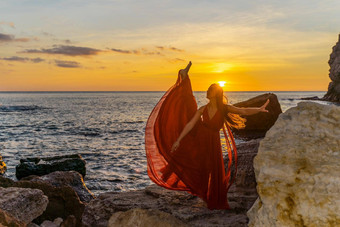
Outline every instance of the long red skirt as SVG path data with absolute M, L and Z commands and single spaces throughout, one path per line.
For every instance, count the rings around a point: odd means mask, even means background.
M 205 107 L 203 114 L 194 127 L 180 142 L 179 146 L 172 154 L 170 151 L 173 144 L 179 136 L 182 130 L 194 115 L 197 110 L 197 104 L 193 94 L 189 75 L 183 80 L 178 72 L 178 77 L 176 82 L 162 97 L 151 112 L 146 125 L 145 134 L 145 146 L 147 161 L 147 167 L 148 175 L 152 181 L 158 185 L 171 190 L 178 190 L 185 191 L 199 197 L 204 200 L 207 204 L 208 209 L 230 209 L 228 204 L 227 195 L 228 190 L 235 179 L 237 167 L 237 152 L 233 136 L 228 124 L 225 123 L 222 115 L 219 111 L 210 119 Z M 223 129 L 228 153 L 229 161 L 225 172 L 220 135 L 220 129 Z M 235 169 L 233 177 L 230 176 L 232 163 L 234 163 Z M 234 153 L 234 162 L 232 159 Z

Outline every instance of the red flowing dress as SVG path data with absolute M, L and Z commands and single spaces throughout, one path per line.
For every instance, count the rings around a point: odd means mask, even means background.
M 189 75 L 182 80 L 179 72 L 178 77 L 176 82 L 161 98 L 152 111 L 146 124 L 145 133 L 145 146 L 147 161 L 147 170 L 149 178 L 158 185 L 171 190 L 177 190 L 186 191 L 191 194 L 199 197 L 206 202 L 208 209 L 230 209 L 227 198 L 227 193 L 236 176 L 237 164 L 237 152 L 233 136 L 228 124 L 225 123 L 222 115 L 218 110 L 211 120 L 205 107 L 202 115 L 193 128 L 180 142 L 179 146 L 174 152 L 170 152 L 173 144 L 176 141 L 185 125 L 191 120 L 197 110 L 197 104 L 193 94 Z M 228 153 L 228 164 L 225 168 L 222 152 L 222 146 L 220 138 L 220 129 L 223 128 L 224 136 L 226 140 L 226 146 Z M 236 168 L 231 178 L 231 166 L 233 162 Z M 234 153 L 234 162 L 232 157 Z

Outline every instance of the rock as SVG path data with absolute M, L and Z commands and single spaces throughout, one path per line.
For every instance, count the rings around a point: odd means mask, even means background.
M 53 222 L 49 220 L 47 220 L 43 221 L 43 223 L 39 226 L 42 227 L 60 227 L 60 226 L 63 221 L 63 219 L 59 217 L 55 219 L 54 220 Z
M 25 223 L 20 221 L 15 217 L 6 211 L 0 208 L 0 226 L 5 226 L 20 227 L 25 226 Z
M 32 175 L 36 175 L 40 176 L 56 171 L 69 171 L 74 170 L 80 173 L 84 179 L 86 172 L 86 162 L 80 154 L 74 154 L 70 155 L 66 155 L 50 157 L 40 158 L 36 157 L 23 159 L 20 159 L 20 164 L 16 166 L 16 174 L 17 180 L 27 176 Z
M 175 226 L 180 227 L 184 227 L 189 226 L 181 221 L 175 218 L 168 213 L 156 210 L 148 209 L 135 208 L 124 212 L 117 212 L 113 214 L 110 218 L 108 223 L 108 227 L 150 227 L 148 226 L 157 227 L 171 227 Z
M 1 153 L 0 156 L 0 175 L 2 175 L 6 172 L 7 168 L 6 164 L 5 163 L 2 158 Z
M 48 202 L 48 198 L 44 195 L 42 191 L 38 189 L 30 189 L 26 188 L 10 187 L 6 188 L 0 187 L 0 208 L 5 211 L 9 213 L 18 220 L 26 224 L 30 223 L 31 221 L 42 214 L 45 210 L 47 206 Z
M 265 137 L 260 143 L 258 154 L 253 158 L 259 198 L 248 212 L 249 226 L 340 226 L 340 192 L 339 188 L 340 180 L 340 107 L 333 105 L 324 105 L 313 102 L 299 102 L 297 106 L 289 109 L 279 117 L 274 126 L 267 132 Z
M 58 225 L 55 223 L 51 221 L 47 220 L 46 220 L 39 226 L 42 227 L 58 227 L 61 225 Z
M 265 93 L 265 94 L 257 96 L 248 100 L 234 104 L 233 105 L 237 107 L 260 107 L 265 103 L 268 98 L 270 101 L 266 108 L 270 112 L 262 112 L 252 115 L 242 115 L 240 116 L 248 120 L 245 122 L 246 126 L 244 129 L 232 129 L 233 133 L 238 137 L 244 140 L 247 140 L 264 137 L 266 133 L 274 124 L 278 117 L 282 112 L 281 107 L 279 103 L 276 95 L 272 93 Z
M 87 203 L 94 198 L 95 198 L 94 194 L 88 189 L 83 180 L 82 175 L 77 172 L 72 170 L 73 171 L 57 171 L 41 176 L 31 175 L 27 177 L 21 178 L 21 180 L 26 180 L 38 182 L 45 182 L 57 187 L 64 185 L 68 185 L 72 187 L 75 191 L 79 197 L 81 201 Z
M 248 210 L 250 208 L 257 198 L 256 183 L 255 175 L 253 165 L 253 160 L 256 155 L 258 151 L 259 143 L 264 138 L 255 139 L 245 142 L 236 145 L 238 156 L 238 164 L 237 173 L 235 181 L 231 187 L 229 192 L 239 193 L 243 193 L 250 196 L 251 194 L 254 198 L 246 200 L 249 204 Z M 225 156 L 224 161 L 225 164 L 228 163 L 228 156 Z M 226 164 L 224 168 L 227 168 Z
M 32 222 L 30 223 L 25 227 L 39 227 L 41 226 L 36 224 Z
M 247 226 L 248 219 L 246 215 L 247 207 L 241 207 L 247 204 L 241 202 L 244 198 L 240 195 L 234 199 L 231 194 L 229 199 L 232 210 L 209 210 L 203 200 L 184 191 L 169 190 L 154 184 L 143 189 L 134 191 L 118 192 L 109 192 L 100 194 L 88 204 L 86 206 L 82 218 L 82 223 L 84 227 L 88 227 L 107 226 L 110 218 L 115 212 L 126 211 L 136 208 L 157 210 L 165 212 L 169 214 L 173 217 L 191 226 Z
M 14 181 L 10 179 L 0 176 L 0 187 L 13 187 L 30 188 L 34 188 L 42 190 L 44 194 L 48 197 L 49 203 L 48 201 L 47 207 L 43 214 L 33 220 L 34 223 L 41 224 L 45 220 L 53 220 L 58 217 L 65 219 L 70 215 L 74 215 L 76 217 L 77 225 L 75 226 L 81 226 L 81 218 L 85 207 L 84 203 L 80 201 L 79 197 L 71 186 L 65 185 L 55 186 L 47 182 L 41 181 L 32 181 L 26 180 Z
M 313 96 L 311 97 L 306 97 L 300 99 L 302 100 L 323 100 L 321 99 L 317 96 Z
M 322 99 L 325 100 L 335 102 L 340 102 L 340 33 L 339 35 L 339 39 L 335 46 L 333 46 L 328 63 L 330 67 L 329 73 L 329 77 L 331 81 L 328 86 L 328 90 L 327 92 Z
M 77 223 L 76 217 L 74 215 L 70 215 L 61 223 L 60 227 L 75 227 L 76 225 L 76 221 Z

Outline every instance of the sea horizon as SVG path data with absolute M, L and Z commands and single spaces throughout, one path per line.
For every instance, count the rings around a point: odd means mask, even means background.
M 124 90 L 120 91 L 0 91 L 0 93 L 120 93 L 118 92 L 126 93 L 130 93 L 137 92 L 135 93 L 141 92 L 139 93 L 146 92 L 166 92 L 167 90 L 161 91 L 163 90 L 153 91 L 135 91 Z M 326 94 L 327 90 L 283 90 L 276 91 L 274 90 L 265 90 L 253 91 L 249 91 L 243 90 L 245 91 L 223 91 L 226 92 L 270 92 L 325 92 Z M 193 89 L 193 92 L 207 92 L 205 91 L 194 91 Z

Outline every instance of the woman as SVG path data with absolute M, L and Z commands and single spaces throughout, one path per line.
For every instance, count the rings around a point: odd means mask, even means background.
M 250 115 L 262 112 L 269 112 L 264 108 L 268 105 L 269 100 L 259 108 L 240 108 L 227 104 L 223 94 L 223 90 L 218 84 L 212 84 L 207 91 L 207 96 L 209 103 L 197 109 L 197 104 L 192 92 L 191 83 L 188 74 L 191 65 L 190 61 L 186 68 L 179 71 L 176 83 L 163 95 L 152 111 L 147 122 L 145 132 L 145 147 L 148 165 L 148 174 L 151 180 L 158 185 L 171 190 L 177 190 L 186 191 L 191 194 L 199 197 L 206 202 L 208 209 L 230 209 L 227 199 L 227 192 L 234 180 L 236 175 L 237 161 L 237 152 L 233 136 L 229 127 L 240 128 L 244 127 L 245 119 L 238 115 Z M 229 162 L 227 166 L 227 174 L 225 171 L 220 138 L 220 129 L 223 128 L 225 138 L 228 151 Z M 231 174 L 232 153 L 234 153 L 235 171 L 232 179 Z M 226 131 L 224 125 L 226 126 L 228 133 Z

